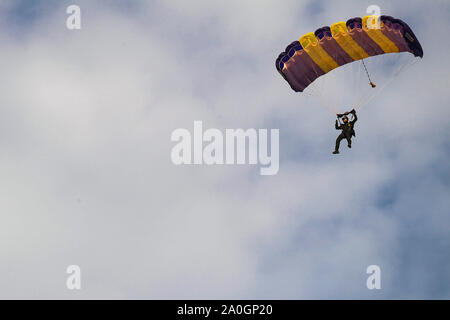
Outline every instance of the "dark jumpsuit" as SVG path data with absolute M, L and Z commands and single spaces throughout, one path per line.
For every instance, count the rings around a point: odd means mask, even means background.
M 341 140 L 346 139 L 348 143 L 348 146 L 351 147 L 351 136 L 355 136 L 354 125 L 357 120 L 357 118 L 356 113 L 352 115 L 354 117 L 352 121 L 348 121 L 347 123 L 343 123 L 339 125 L 338 124 L 338 120 L 336 120 L 335 125 L 336 130 L 342 130 L 341 134 L 337 137 L 336 141 L 335 150 L 336 152 L 339 151 L 339 148 Z

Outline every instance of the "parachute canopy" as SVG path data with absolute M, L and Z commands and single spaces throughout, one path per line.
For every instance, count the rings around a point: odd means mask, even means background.
M 326 26 L 304 35 L 297 41 L 292 42 L 276 59 L 276 67 L 278 71 L 289 84 L 294 91 L 301 92 L 319 77 L 326 74 L 332 70 L 349 63 L 374 56 L 392 53 L 408 52 L 417 57 L 423 57 L 423 49 L 410 27 L 404 21 L 388 16 L 367 16 L 363 18 L 353 18 L 345 22 L 337 22 L 330 27 Z M 372 26 L 374 20 L 378 22 L 377 27 Z

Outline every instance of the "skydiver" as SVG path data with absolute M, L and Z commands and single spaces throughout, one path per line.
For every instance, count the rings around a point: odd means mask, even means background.
M 352 142 L 350 137 L 355 136 L 354 125 L 357 120 L 356 112 L 354 108 L 350 112 L 346 112 L 342 114 L 337 114 L 337 118 L 335 124 L 336 131 L 337 130 L 342 130 L 342 131 L 336 140 L 335 150 L 334 150 L 333 154 L 339 154 L 339 148 L 341 140 L 345 138 L 347 140 L 348 144 L 348 148 L 351 148 L 351 144 Z M 353 117 L 352 121 L 349 121 L 347 115 L 352 113 Z M 341 117 L 343 122 L 342 124 L 340 121 Z

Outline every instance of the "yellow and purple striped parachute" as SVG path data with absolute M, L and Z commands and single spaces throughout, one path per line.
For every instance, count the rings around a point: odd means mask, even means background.
M 297 41 L 292 42 L 276 59 L 276 67 L 278 71 L 289 84 L 294 91 L 301 92 L 319 77 L 343 65 L 370 57 L 389 53 L 410 52 L 416 57 L 423 57 L 423 49 L 410 27 L 404 21 L 388 16 L 367 16 L 363 18 L 353 18 L 345 22 L 338 22 L 328 27 L 321 27 L 313 33 L 311 32 L 304 35 Z M 378 23 L 376 28 L 371 25 L 375 19 Z

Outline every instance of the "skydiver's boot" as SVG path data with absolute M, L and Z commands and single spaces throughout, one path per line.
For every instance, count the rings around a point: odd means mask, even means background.
M 333 154 L 339 154 L 339 152 L 340 151 L 336 150 L 331 153 Z

